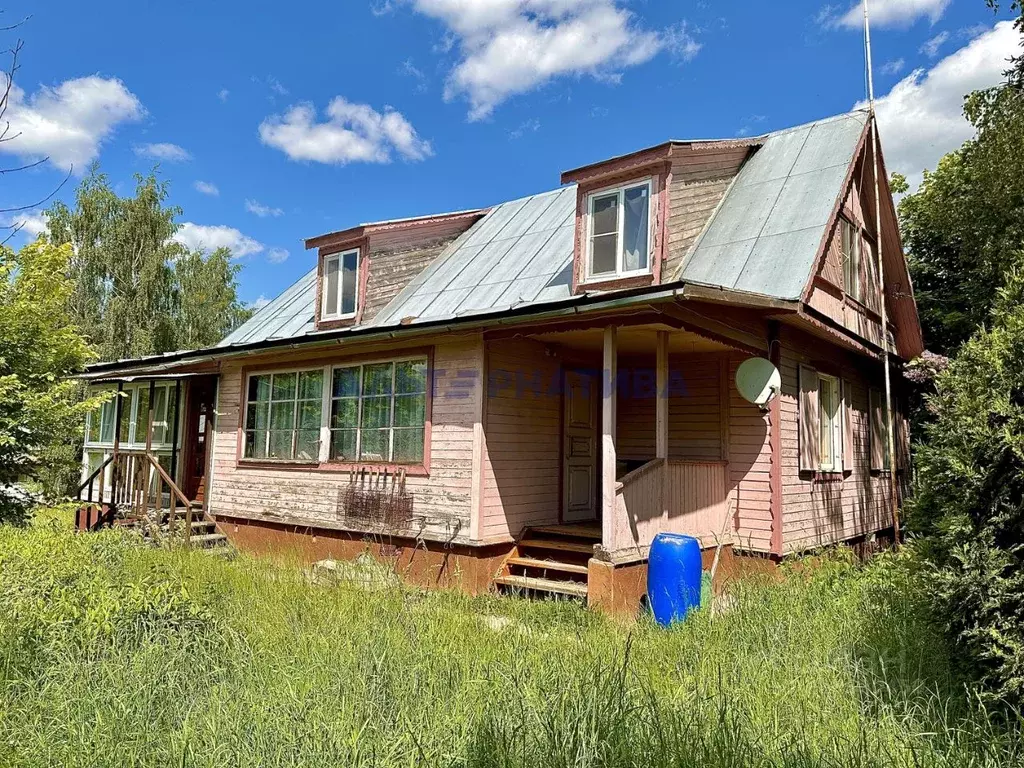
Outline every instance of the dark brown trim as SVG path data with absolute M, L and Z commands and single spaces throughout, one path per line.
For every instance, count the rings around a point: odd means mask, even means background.
M 427 225 L 434 225 L 440 222 L 457 220 L 467 218 L 479 218 L 487 213 L 490 209 L 484 208 L 459 212 L 440 214 L 359 225 L 345 230 L 341 230 L 309 238 L 304 241 L 305 249 L 332 247 L 373 234 L 413 229 Z
M 329 247 L 321 248 L 318 252 L 314 324 L 317 331 L 335 330 L 360 325 L 366 301 L 366 288 L 368 281 L 370 259 L 369 252 L 369 237 L 347 241 Z M 322 292 L 325 260 L 331 256 L 358 248 L 358 271 L 356 291 L 356 314 L 350 318 L 326 320 L 322 318 L 323 302 Z M 341 288 L 339 264 L 339 293 Z

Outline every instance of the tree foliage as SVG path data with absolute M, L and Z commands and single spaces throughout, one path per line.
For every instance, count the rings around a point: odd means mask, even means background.
M 965 113 L 977 130 L 977 136 L 943 158 L 934 172 L 927 172 L 918 191 L 904 198 L 899 205 L 900 223 L 928 348 L 944 354 L 954 350 L 986 320 L 1007 274 L 1024 264 L 1024 91 L 1010 85 L 974 93 L 966 100 Z
M 66 307 L 75 287 L 67 273 L 72 254 L 71 246 L 54 246 L 40 239 L 16 252 L 0 247 L 0 366 L 0 520 L 10 519 L 13 505 L 11 493 L 4 493 L 4 487 L 24 478 L 39 478 L 44 473 L 75 463 L 75 452 L 66 450 L 69 441 L 77 440 L 78 429 L 85 412 L 96 404 L 93 400 L 81 401 L 77 382 L 68 378 L 80 371 L 91 357 L 90 349 L 76 326 L 68 322 Z
M 939 611 L 973 667 L 990 689 L 1019 703 L 1024 701 L 1024 272 L 1012 272 L 996 300 L 990 327 L 981 329 L 965 343 L 947 369 L 937 376 L 937 391 L 930 404 L 936 419 L 925 427 L 925 440 L 918 452 L 918 488 L 911 507 L 911 525 L 921 537 L 918 547 L 934 571 L 933 592 Z
M 108 178 L 94 166 L 77 190 L 73 208 L 59 201 L 46 213 L 51 242 L 72 244 L 75 248 L 69 271 L 75 286 L 69 305 L 72 318 L 84 330 L 102 360 L 138 357 L 185 348 L 213 345 L 249 315 L 238 301 L 236 289 L 237 267 L 231 263 L 229 251 L 221 249 L 211 254 L 192 252 L 173 239 L 181 209 L 167 205 L 169 186 L 154 175 L 137 176 L 134 196 L 120 197 L 112 190 Z

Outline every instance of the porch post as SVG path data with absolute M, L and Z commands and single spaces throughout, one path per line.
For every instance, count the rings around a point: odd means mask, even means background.
M 118 382 L 117 394 L 115 397 L 115 409 L 113 443 L 111 470 L 110 495 L 112 507 L 118 500 L 119 463 L 120 432 L 122 417 L 122 405 L 124 385 L 123 380 Z M 100 500 L 102 510 L 103 500 Z
M 179 479 L 176 474 L 178 453 L 179 423 L 182 417 L 180 408 L 181 380 L 180 378 L 175 381 L 174 400 L 174 420 L 171 426 L 172 432 L 170 466 L 170 475 L 173 480 L 180 485 Z
M 151 379 L 150 382 L 148 404 L 146 441 L 145 446 L 145 450 L 148 455 L 151 451 L 154 408 L 155 384 L 155 379 Z
M 606 549 L 612 546 L 616 500 L 616 412 L 617 346 L 617 329 L 613 326 L 608 326 L 604 329 L 603 344 L 602 410 L 601 430 L 602 436 L 601 470 L 602 476 L 601 510 L 602 514 L 602 543 Z
M 669 411 L 668 388 L 668 347 L 669 333 L 665 331 L 657 331 L 656 370 L 656 458 L 663 459 L 668 459 L 668 429 Z

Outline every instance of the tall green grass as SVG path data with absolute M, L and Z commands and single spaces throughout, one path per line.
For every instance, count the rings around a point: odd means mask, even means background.
M 203 555 L 150 549 L 117 532 L 75 536 L 51 521 L 28 530 L 0 529 L 0 766 L 24 766 L 999 766 L 1024 765 L 1020 720 L 987 713 L 961 684 L 916 595 L 921 586 L 898 558 L 880 558 L 862 569 L 838 556 L 777 582 L 737 582 L 728 611 L 701 610 L 671 632 L 644 621 L 628 626 L 569 604 L 388 588 L 312 585 L 299 567 L 244 558 L 229 562 Z

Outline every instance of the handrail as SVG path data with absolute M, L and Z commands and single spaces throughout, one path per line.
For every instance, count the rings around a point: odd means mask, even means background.
M 192 514 L 192 503 L 170 477 L 152 453 L 148 452 L 145 455 L 149 462 L 155 469 L 161 480 L 167 484 L 171 497 L 171 508 L 169 512 L 169 531 L 172 541 L 174 532 L 174 524 L 176 520 L 176 502 L 180 500 L 185 509 L 185 547 L 189 549 L 191 544 Z M 160 509 L 160 497 L 158 493 L 158 512 Z
M 634 482 L 647 473 L 663 465 L 667 460 L 663 458 L 655 458 L 624 475 L 616 484 L 616 491 L 619 492 L 626 486 Z
M 91 492 L 91 485 L 96 478 L 114 459 L 114 454 L 106 458 L 100 465 L 78 488 L 75 494 L 76 498 L 80 497 L 84 489 L 89 486 Z

